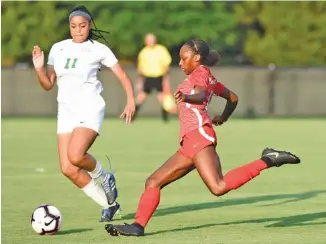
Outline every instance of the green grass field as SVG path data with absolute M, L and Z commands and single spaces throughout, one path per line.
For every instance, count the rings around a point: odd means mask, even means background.
M 147 236 L 138 238 L 126 237 L 112 237 L 106 234 L 103 223 L 96 222 L 100 216 L 100 208 L 88 198 L 60 173 L 56 145 L 56 119 L 14 119 L 4 118 L 2 124 L 2 244 L 22 243 L 43 244 L 166 243 L 172 244 L 176 243 L 263 244 L 326 244 L 326 197 L 325 172 L 326 120 L 320 119 L 271 119 L 245 120 L 235 119 L 216 129 L 219 140 L 218 150 L 222 160 L 224 173 L 237 166 L 258 158 L 263 148 L 267 146 L 291 150 L 301 157 L 302 165 L 288 165 L 266 171 L 245 186 L 222 197 L 217 198 L 210 194 L 196 172 L 164 189 L 162 193 L 160 206 L 147 228 Z M 119 201 L 123 207 L 122 218 L 114 223 L 131 222 L 133 218 L 147 176 L 178 148 L 178 122 L 175 120 L 166 125 L 157 119 L 140 119 L 133 125 L 127 126 L 119 120 L 107 119 L 102 128 L 101 134 L 91 151 L 108 169 L 105 154 L 110 156 L 116 169 L 117 183 L 120 192 Z M 30 223 L 30 217 L 34 208 L 43 203 L 52 204 L 60 209 L 64 217 L 63 228 L 56 236 L 39 236 L 33 232 Z M 45 172 L 38 172 L 37 168 L 43 168 Z

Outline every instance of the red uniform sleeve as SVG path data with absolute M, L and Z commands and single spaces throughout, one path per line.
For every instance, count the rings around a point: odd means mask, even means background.
M 192 76 L 191 76 L 190 80 L 192 85 L 195 87 L 196 86 L 200 87 L 207 88 L 208 84 L 208 76 L 207 72 L 203 71 L 198 71 Z
M 218 96 L 223 92 L 225 87 L 222 83 L 218 82 L 215 84 L 214 83 L 213 90 L 214 94 L 217 96 Z

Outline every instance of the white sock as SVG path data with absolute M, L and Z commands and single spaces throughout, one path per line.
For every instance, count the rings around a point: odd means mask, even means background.
M 96 180 L 97 182 L 102 183 L 104 181 L 105 177 L 107 174 L 107 172 L 105 171 L 100 163 L 101 162 L 96 161 L 96 166 L 94 170 L 90 172 L 88 172 L 92 178 Z
M 105 193 L 103 189 L 100 185 L 96 183 L 94 179 L 93 179 L 83 188 L 82 189 L 87 196 L 88 196 L 94 201 L 104 208 L 109 208 L 107 207 L 115 206 L 116 204 L 115 202 L 111 205 L 108 204 L 107 199 Z

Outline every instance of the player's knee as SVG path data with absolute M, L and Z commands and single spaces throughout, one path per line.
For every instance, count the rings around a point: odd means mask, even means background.
M 227 191 L 227 189 L 222 185 L 217 183 L 208 187 L 211 193 L 216 196 L 220 196 L 224 195 Z
M 76 165 L 74 166 L 79 166 L 79 165 L 82 161 L 84 157 L 84 154 L 78 153 L 79 152 L 68 151 L 68 158 L 71 164 Z
M 150 177 L 146 180 L 145 185 L 145 189 L 150 188 L 159 188 L 160 186 L 160 182 L 157 178 L 151 177 Z
M 63 164 L 61 167 L 61 171 L 64 176 L 72 180 L 76 178 L 78 174 L 78 170 L 74 167 L 71 167 L 68 162 L 68 164 Z

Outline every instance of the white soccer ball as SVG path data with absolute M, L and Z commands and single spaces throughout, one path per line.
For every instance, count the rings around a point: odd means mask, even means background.
M 53 235 L 57 233 L 61 227 L 62 223 L 62 216 L 59 210 L 55 207 L 51 205 L 47 205 L 45 204 L 37 207 L 33 212 L 31 219 L 31 225 L 35 232 L 41 235 Z
M 166 111 L 171 114 L 176 113 L 177 105 L 176 105 L 174 97 L 173 98 L 172 94 L 165 94 L 163 97 L 162 105 L 165 111 Z

